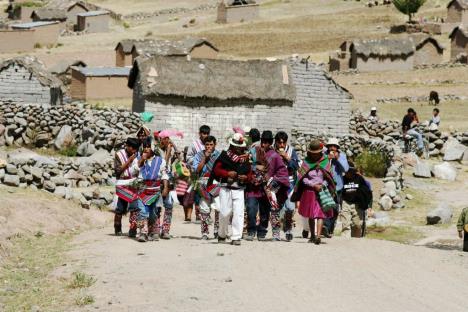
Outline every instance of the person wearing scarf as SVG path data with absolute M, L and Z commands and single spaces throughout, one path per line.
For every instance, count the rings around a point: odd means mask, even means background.
M 242 134 L 236 132 L 229 141 L 229 146 L 228 150 L 221 153 L 214 165 L 214 169 L 208 182 L 208 186 L 212 185 L 214 180 L 219 181 L 220 189 L 219 193 L 220 207 L 220 222 L 218 236 L 218 242 L 221 243 L 226 241 L 228 234 L 228 226 L 232 217 L 232 229 L 231 244 L 236 245 L 240 245 L 244 223 L 244 190 L 246 185 L 252 178 L 251 166 L 249 162 L 249 155 L 245 153 L 246 143 Z
M 323 188 L 328 188 L 331 194 L 335 195 L 335 186 L 331 171 L 330 163 L 327 157 L 323 156 L 323 146 L 321 142 L 317 140 L 313 140 L 308 147 L 307 155 L 298 171 L 298 180 L 292 198 L 293 201 L 300 200 L 299 211 L 300 215 L 308 219 L 311 236 L 309 242 L 319 245 L 321 242 L 321 237 L 323 224 L 323 220 L 333 216 L 333 210 L 324 213 L 321 207 L 318 193 Z M 317 223 L 317 235 L 314 230 L 316 221 Z
M 143 181 L 144 185 L 143 190 L 140 192 L 138 201 L 140 209 L 137 220 L 137 225 L 139 232 L 137 236 L 138 241 L 145 242 L 148 240 L 158 240 L 159 233 L 158 233 L 156 225 L 156 204 L 161 196 L 166 197 L 168 194 L 168 176 L 166 172 L 166 161 L 161 157 L 154 154 L 154 145 L 150 136 L 143 143 L 143 152 L 138 161 L 138 165 L 140 169 L 139 178 Z M 163 190 L 162 195 L 161 192 L 161 185 Z
M 138 150 L 140 145 L 138 139 L 134 138 L 128 138 L 126 141 L 125 148 L 120 150 L 115 154 L 114 167 L 115 175 L 118 183 L 116 183 L 116 194 L 118 198 L 115 210 L 114 225 L 115 235 L 122 235 L 122 216 L 130 210 L 130 216 L 129 220 L 130 222 L 129 237 L 135 237 L 137 229 L 136 219 L 137 215 L 137 210 L 135 206 L 135 201 L 137 197 L 137 193 L 135 189 L 127 185 L 127 182 L 135 178 L 138 173 L 138 166 L 136 165 Z
M 293 238 L 292 229 L 293 217 L 296 206 L 290 199 L 296 183 L 297 179 L 297 171 L 299 167 L 299 158 L 295 150 L 292 146 L 288 144 L 288 136 L 286 132 L 280 131 L 275 136 L 275 149 L 281 157 L 287 168 L 289 179 L 288 197 L 284 205 L 285 211 L 283 224 L 283 228 L 287 241 L 291 241 Z
M 200 197 L 200 207 L 201 229 L 202 240 L 208 240 L 209 232 L 209 221 L 212 209 L 215 211 L 214 226 L 214 237 L 218 238 L 219 218 L 219 186 L 214 183 L 208 187 L 208 181 L 216 161 L 220 154 L 220 151 L 216 150 L 216 138 L 212 136 L 208 136 L 204 140 L 205 149 L 197 153 L 194 158 L 192 164 L 192 171 L 195 172 L 198 178 L 198 184 L 197 191 Z

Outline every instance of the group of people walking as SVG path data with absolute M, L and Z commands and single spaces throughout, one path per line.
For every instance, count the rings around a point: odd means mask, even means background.
M 323 237 L 331 238 L 334 234 L 338 216 L 342 224 L 341 235 L 360 237 L 365 234 L 366 211 L 372 204 L 372 192 L 370 184 L 359 172 L 340 149 L 339 140 L 333 138 L 325 142 L 314 140 L 309 142 L 305 158 L 301 160 L 298 154 L 290 144 L 287 132 L 280 131 L 275 134 L 268 130 L 261 132 L 257 129 L 242 130 L 237 127 L 228 142 L 228 148 L 222 151 L 217 148 L 217 139 L 211 135 L 211 128 L 205 125 L 199 128 L 199 137 L 185 151 L 179 151 L 172 142 L 171 137 L 184 135 L 176 131 L 167 130 L 153 133 L 146 127 L 141 127 L 135 138 L 128 138 L 124 148 L 115 155 L 116 195 L 114 226 L 116 236 L 122 234 L 122 216 L 129 212 L 129 236 L 143 243 L 149 240 L 170 239 L 174 193 L 184 208 L 185 221 L 190 222 L 194 206 L 196 219 L 201 225 L 201 240 L 209 240 L 211 226 L 215 237 L 220 243 L 229 240 L 234 245 L 241 245 L 241 239 L 267 241 L 268 228 L 271 227 L 271 240 L 280 241 L 282 231 L 287 242 L 293 240 L 294 213 L 298 210 L 303 228 L 302 236 L 315 244 L 320 244 Z

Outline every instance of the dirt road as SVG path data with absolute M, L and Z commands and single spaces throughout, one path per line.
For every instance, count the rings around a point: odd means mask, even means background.
M 199 225 L 182 223 L 177 215 L 172 233 L 177 236 L 169 241 L 138 243 L 125 237 L 115 237 L 111 235 L 112 227 L 85 233 L 77 237 L 72 257 L 79 259 L 83 270 L 97 278 L 97 283 L 88 290 L 95 299 L 95 303 L 85 309 L 92 311 L 238 311 L 246 310 L 259 311 L 370 311 L 466 311 L 466 295 L 468 291 L 468 256 L 458 251 L 446 251 L 367 239 L 349 239 L 335 238 L 320 246 L 309 244 L 305 239 L 297 238 L 292 242 L 243 242 L 241 247 L 217 244 L 214 240 L 203 242 L 199 240 Z

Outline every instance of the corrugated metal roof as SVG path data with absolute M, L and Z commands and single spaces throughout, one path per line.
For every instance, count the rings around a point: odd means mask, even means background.
M 97 16 L 102 15 L 106 15 L 111 13 L 108 11 L 89 11 L 91 12 L 81 13 L 77 14 L 77 16 L 86 17 Z
M 27 29 L 44 26 L 60 23 L 57 21 L 39 21 L 37 22 L 24 23 L 18 24 L 14 24 L 10 26 L 13 28 Z
M 130 71 L 130 67 L 82 67 L 84 68 L 78 67 L 72 67 L 73 69 L 78 71 L 80 72 L 85 76 L 118 76 L 128 76 Z

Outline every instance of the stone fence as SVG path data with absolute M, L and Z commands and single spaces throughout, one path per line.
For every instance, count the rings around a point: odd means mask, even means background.
M 82 105 L 68 105 L 52 107 L 43 107 L 39 105 L 33 105 L 17 104 L 9 102 L 0 102 L 0 145 L 15 146 L 24 146 L 54 148 L 59 150 L 73 146 L 78 147 L 78 153 L 82 156 L 88 156 L 98 149 L 112 150 L 119 147 L 125 140 L 127 136 L 135 134 L 141 124 L 139 115 L 124 110 L 108 109 L 97 110 L 88 108 Z

